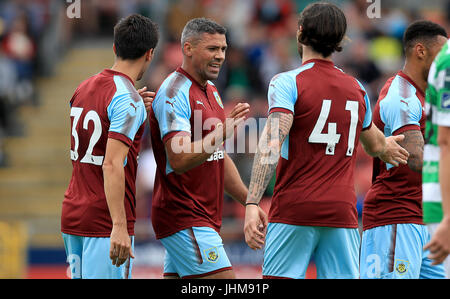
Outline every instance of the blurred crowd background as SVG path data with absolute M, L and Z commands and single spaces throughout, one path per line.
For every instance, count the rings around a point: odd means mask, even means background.
M 42 268 L 30 272 L 30 267 L 45 264 L 64 264 L 65 256 L 60 238 L 58 220 L 53 222 L 54 231 L 49 230 L 55 237 L 42 242 L 33 237 L 33 222 L 28 221 L 27 214 L 20 211 L 9 212 L 10 202 L 15 200 L 11 184 L 6 181 L 13 176 L 11 169 L 16 165 L 13 150 L 8 150 L 8 143 L 18 139 L 27 140 L 31 130 L 27 122 L 43 111 L 42 106 L 47 104 L 44 83 L 62 79 L 58 67 L 70 53 L 79 48 L 101 47 L 112 53 L 113 26 L 121 18 L 133 13 L 139 13 L 149 17 L 159 24 L 161 36 L 152 65 L 137 87 L 146 86 L 151 90 L 156 90 L 166 76 L 181 64 L 180 34 L 186 22 L 192 18 L 204 16 L 213 19 L 227 28 L 228 47 L 225 64 L 216 83 L 227 112 L 239 101 L 251 103 L 250 117 L 263 118 L 267 116 L 266 94 L 269 81 L 276 74 L 302 65 L 297 51 L 296 36 L 298 13 L 312 1 L 304 0 L 116 0 L 1 0 L 0 5 L 0 178 L 5 181 L 0 183 L 0 220 L 7 224 L 19 219 L 26 234 L 23 251 L 20 277 L 54 275 Z M 401 40 L 406 27 L 414 20 L 426 19 L 439 23 L 450 31 L 450 1 L 444 0 L 421 1 L 417 0 L 337 0 L 332 2 L 341 7 L 347 16 L 348 29 L 343 52 L 334 55 L 335 65 L 359 79 L 368 91 L 372 104 L 376 102 L 379 92 L 386 80 L 402 68 L 404 57 Z M 156 167 L 148 134 L 145 134 L 138 175 L 137 194 L 136 265 L 157 273 L 162 265 L 162 251 L 154 237 L 151 225 L 151 205 L 154 175 Z M 229 198 L 225 198 L 222 236 L 233 264 L 247 266 L 240 277 L 251 276 L 257 273 L 262 259 L 262 253 L 249 251 L 242 239 L 244 208 Z M 370 185 L 372 165 L 370 158 L 359 148 L 355 182 L 358 198 L 358 208 L 361 213 L 364 196 Z M 249 185 L 253 154 L 230 154 L 235 161 L 244 182 Z M 74 90 L 65 90 L 58 103 L 52 101 L 50 105 L 61 105 L 66 109 L 65 124 L 54 122 L 54 127 L 69 126 L 68 102 Z M 8 253 L 5 241 L 11 233 L 0 225 L 0 255 Z M 69 161 L 70 132 L 66 131 L 66 144 L 62 144 L 63 155 Z M 273 188 L 273 180 L 263 199 L 263 207 L 268 208 Z M 70 167 L 60 179 L 67 184 L 70 178 Z M 367 13 L 371 6 L 379 14 L 371 19 Z M 87 69 L 83 79 L 100 71 Z M 246 137 L 247 151 L 251 151 L 247 136 L 251 133 L 247 127 Z M 0 277 L 8 277 L 7 270 L 0 268 Z M 62 189 L 56 211 L 62 201 L 65 185 Z M 146 270 L 142 270 L 141 277 L 152 277 Z M 102 68 L 108 68 L 114 63 L 112 59 Z M 93 58 L 86 54 L 82 59 L 88 61 Z M 72 83 L 78 85 L 81 81 Z

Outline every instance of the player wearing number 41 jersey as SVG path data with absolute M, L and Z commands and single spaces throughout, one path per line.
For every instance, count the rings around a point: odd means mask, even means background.
M 139 15 L 133 15 L 119 21 L 114 30 L 114 50 L 117 57 L 112 69 L 107 69 L 81 83 L 75 92 L 70 102 L 70 109 L 72 135 L 70 152 L 73 168 L 72 176 L 62 206 L 61 227 L 68 260 L 71 270 L 72 278 L 126 278 L 130 277 L 135 217 L 135 184 L 137 165 L 137 157 L 147 115 L 141 95 L 150 97 L 151 93 L 140 90 L 140 95 L 133 85 L 141 78 L 151 62 L 158 38 L 157 26 L 149 19 Z
M 264 233 L 259 228 L 261 220 L 255 209 L 276 167 L 276 182 L 269 215 L 269 222 L 264 255 L 263 276 L 267 278 L 304 278 L 310 259 L 314 255 L 318 278 L 358 278 L 359 239 L 354 182 L 354 171 L 358 141 L 362 141 L 364 147 L 370 154 L 381 157 L 385 160 L 406 162 L 407 153 L 391 139 L 388 147 L 383 134 L 372 123 L 369 97 L 360 83 L 334 66 L 330 56 L 335 50 L 341 50 L 340 44 L 346 30 L 346 18 L 336 5 L 325 3 L 315 3 L 310 5 L 301 13 L 297 35 L 303 63 L 300 68 L 275 76 L 270 83 L 268 95 L 269 105 L 269 117 L 261 138 L 255 158 L 249 190 L 244 231 L 247 243 L 253 248 L 261 248 L 264 240 Z

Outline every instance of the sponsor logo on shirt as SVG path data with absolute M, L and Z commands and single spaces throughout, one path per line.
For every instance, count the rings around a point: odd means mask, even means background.
M 450 94 L 449 92 L 445 92 L 442 94 L 441 101 L 441 108 L 444 109 L 450 109 Z
M 208 162 L 222 160 L 220 159 L 224 159 L 224 151 L 222 150 L 217 149 L 207 160 Z

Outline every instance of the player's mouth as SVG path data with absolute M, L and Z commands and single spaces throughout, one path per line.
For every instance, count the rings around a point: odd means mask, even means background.
M 220 70 L 221 64 L 219 63 L 211 63 L 207 65 L 209 66 L 207 67 L 211 70 L 210 71 L 218 73 Z

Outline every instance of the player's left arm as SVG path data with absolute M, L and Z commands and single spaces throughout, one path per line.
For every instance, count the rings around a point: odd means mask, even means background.
M 424 249 L 429 249 L 431 253 L 429 257 L 434 260 L 432 265 L 436 265 L 442 263 L 450 253 L 450 127 L 438 126 L 438 142 L 440 149 L 439 174 L 439 179 L 441 191 L 442 205 L 444 217 L 435 232 L 430 242 L 426 245 Z
M 408 98 L 398 98 L 394 101 L 390 101 L 390 105 L 385 105 L 383 111 L 383 116 L 386 122 L 393 130 L 392 134 L 397 135 L 401 134 L 405 136 L 403 140 L 398 141 L 398 144 L 408 151 L 409 155 L 407 164 L 411 170 L 420 173 L 422 172 L 423 160 L 424 139 L 420 127 L 420 121 L 423 116 L 423 105 L 417 97 L 410 97 Z
M 108 138 L 103 166 L 104 185 L 105 195 L 113 226 L 111 236 L 110 256 L 113 265 L 119 266 L 124 263 L 129 256 L 134 258 L 131 247 L 131 241 L 128 234 L 127 225 L 127 220 L 124 206 L 125 190 L 125 182 L 124 163 L 128 153 L 129 147 L 121 141 L 112 138 Z
M 408 151 L 409 155 L 408 159 L 407 164 L 411 170 L 422 174 L 423 160 L 424 139 L 420 130 L 407 130 L 400 133 L 405 136 L 403 140 L 399 141 L 398 140 L 398 144 L 406 150 Z
M 288 135 L 292 125 L 294 117 L 292 113 L 280 112 L 274 112 L 269 115 L 258 145 L 253 164 L 250 184 L 246 202 L 246 209 L 244 231 L 246 241 L 250 248 L 255 249 L 261 249 L 264 243 L 265 235 L 263 231 L 267 228 L 267 219 L 261 218 L 261 211 L 258 205 L 270 181 L 273 176 L 279 160 L 282 145 Z
M 125 195 L 125 166 L 128 153 L 137 132 L 147 117 L 143 101 L 135 101 L 135 97 L 127 93 L 114 96 L 107 108 L 108 118 L 110 122 L 104 162 L 102 167 L 104 179 L 104 187 L 107 203 L 113 226 L 110 238 L 110 256 L 113 265 L 119 266 L 125 262 L 129 257 L 134 258 L 131 245 L 131 240 L 128 233 L 127 224 L 127 219 L 124 205 Z

